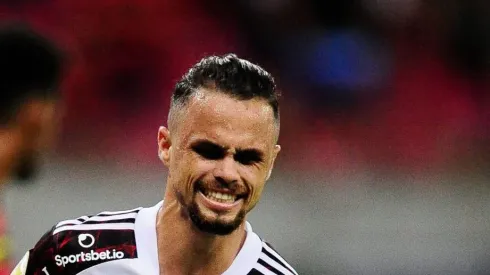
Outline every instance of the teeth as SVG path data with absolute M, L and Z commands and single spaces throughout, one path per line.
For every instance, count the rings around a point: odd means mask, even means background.
M 216 192 L 210 191 L 211 192 L 207 192 L 206 197 L 215 201 L 219 202 L 232 203 L 234 202 L 236 198 L 234 195 Z

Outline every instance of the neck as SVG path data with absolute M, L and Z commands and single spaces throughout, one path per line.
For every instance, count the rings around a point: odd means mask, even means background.
M 210 274 L 222 274 L 230 267 L 244 242 L 246 236 L 245 225 L 243 224 L 236 230 L 230 234 L 223 236 L 206 233 L 195 228 L 191 221 L 187 216 L 182 214 L 182 206 L 176 199 L 169 195 L 167 190 L 162 208 L 159 212 L 157 218 L 157 232 L 160 272 L 164 274 L 197 274 L 201 275 Z

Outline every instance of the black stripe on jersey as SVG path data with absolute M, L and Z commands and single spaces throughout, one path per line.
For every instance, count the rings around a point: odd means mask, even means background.
M 87 215 L 79 217 L 75 219 L 62 221 L 55 226 L 57 228 L 64 226 L 72 226 L 82 224 L 88 224 L 111 223 L 121 223 L 126 222 L 131 223 L 135 223 L 135 218 L 117 219 L 117 216 L 131 214 L 136 214 L 143 208 L 139 207 L 134 209 L 122 211 L 107 211 L 101 212 L 95 215 Z M 90 220 L 95 217 L 107 217 L 107 220 L 101 221 Z M 115 216 L 115 219 L 111 219 L 111 217 Z
M 126 218 L 128 219 L 123 219 L 105 220 L 101 221 L 95 220 L 90 220 L 90 219 L 82 223 L 85 224 L 99 224 L 116 223 L 135 223 L 136 218 Z
M 61 225 L 58 225 L 59 223 L 54 227 L 57 228 L 63 226 L 72 225 L 76 225 L 84 222 L 90 219 L 93 216 L 85 216 L 83 217 L 79 217 L 81 218 L 74 219 L 69 222 L 70 220 L 62 221 L 65 222 L 65 223 Z
M 263 266 L 270 271 L 276 274 L 281 275 L 285 275 L 285 274 L 281 272 L 266 262 L 262 259 L 259 258 L 258 263 Z
M 54 228 L 58 228 L 64 226 L 68 226 L 80 224 L 88 220 L 94 216 L 82 216 L 75 219 L 65 220 L 58 223 L 54 226 Z
M 293 274 L 296 274 L 296 272 L 295 272 L 288 267 L 288 266 L 284 264 L 282 260 L 279 259 L 269 252 L 263 247 L 262 249 L 262 253 L 263 253 L 276 262 L 285 268 Z M 271 246 L 264 242 L 266 245 L 277 253 L 277 251 L 273 249 L 272 248 Z
M 272 250 L 278 254 L 280 253 L 268 242 L 264 241 L 262 242 L 265 243 L 267 246 L 268 247 L 272 249 Z
M 264 274 L 254 268 L 246 275 L 264 275 Z
M 95 216 L 109 216 L 120 215 L 134 213 L 138 213 L 141 209 L 142 208 L 137 208 L 135 209 L 123 211 L 114 211 L 116 212 L 105 211 L 98 214 Z
M 96 217 L 98 216 L 88 216 L 88 218 L 78 218 L 74 220 L 72 220 L 73 222 L 66 223 L 59 225 L 58 225 L 54 228 L 58 228 L 66 226 L 71 226 L 83 224 L 100 224 L 121 223 L 135 223 L 136 218 L 117 219 L 97 220 L 91 220 L 91 218 Z M 75 222 L 79 220 L 79 223 Z

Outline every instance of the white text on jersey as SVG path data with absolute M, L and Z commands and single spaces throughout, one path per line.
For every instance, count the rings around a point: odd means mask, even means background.
M 91 261 L 104 260 L 121 259 L 124 257 L 124 253 L 120 251 L 113 250 L 112 251 L 108 250 L 100 252 L 96 252 L 93 250 L 87 253 L 83 252 L 74 255 L 64 256 L 56 255 L 55 257 L 56 265 L 65 267 L 68 263 L 87 262 Z

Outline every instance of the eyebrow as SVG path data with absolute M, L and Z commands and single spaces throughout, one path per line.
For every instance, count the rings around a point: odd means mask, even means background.
M 208 140 L 204 139 L 200 139 L 193 141 L 190 145 L 191 149 L 192 148 L 196 146 L 205 146 L 209 147 L 213 149 L 217 149 L 219 150 L 226 151 L 230 148 L 225 146 L 220 145 Z M 256 148 L 237 148 L 235 154 L 235 155 L 244 154 L 253 155 L 257 157 L 262 159 L 264 155 L 264 153 L 260 150 Z
M 215 143 L 208 140 L 203 139 L 199 139 L 194 141 L 190 144 L 190 147 L 201 146 L 207 146 L 215 149 L 219 149 L 225 151 L 227 148 Z

